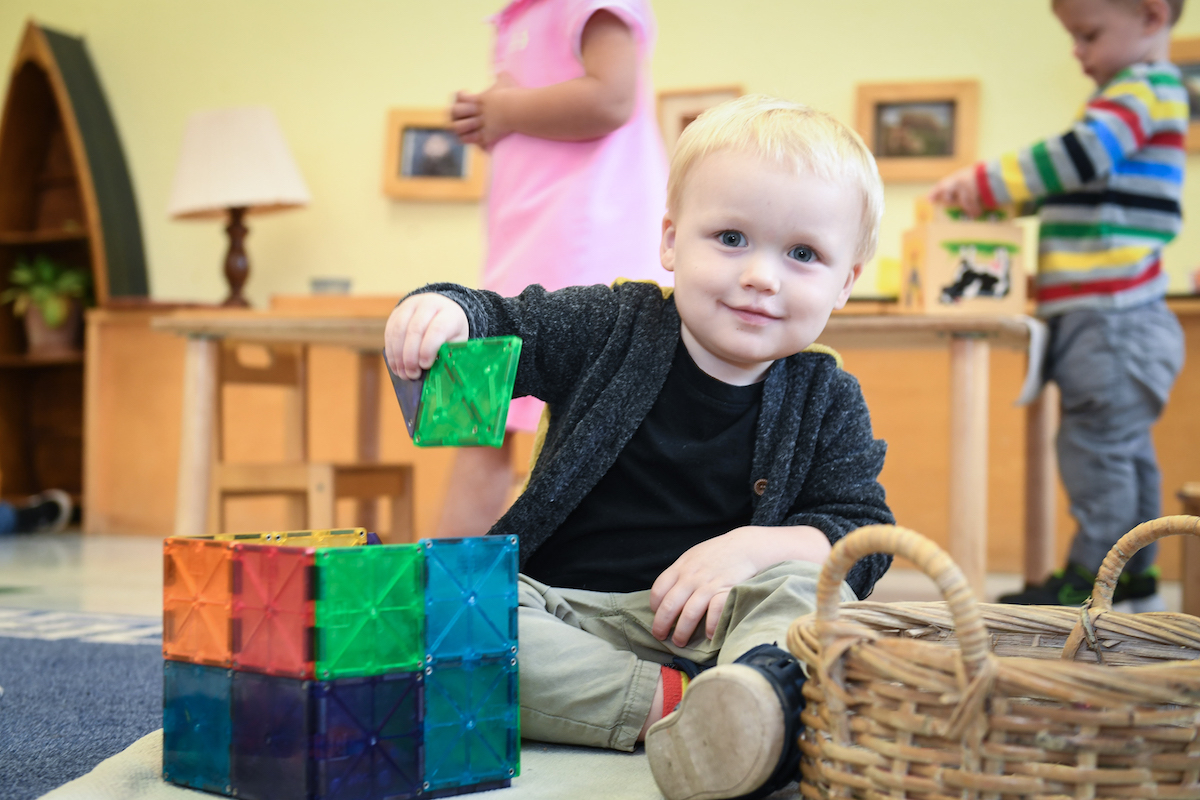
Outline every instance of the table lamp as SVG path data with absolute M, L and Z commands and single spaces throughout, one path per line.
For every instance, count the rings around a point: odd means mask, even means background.
M 273 113 L 266 107 L 246 107 L 199 112 L 189 117 L 168 206 L 170 216 L 179 219 L 198 219 L 228 216 L 229 248 L 223 265 L 230 292 L 223 306 L 249 306 L 241 291 L 249 273 L 249 263 L 243 246 L 248 230 L 243 223 L 243 216 L 305 206 L 311 199 Z

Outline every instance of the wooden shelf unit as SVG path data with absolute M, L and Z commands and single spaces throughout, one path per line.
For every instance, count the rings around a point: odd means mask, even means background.
M 0 124 L 0 290 L 8 288 L 10 272 L 17 263 L 45 255 L 57 263 L 89 271 L 96 303 L 104 306 L 112 299 L 147 295 L 146 274 L 137 208 L 116 129 L 83 41 L 29 22 L 14 59 Z M 23 323 L 7 304 L 0 306 L 0 497 L 17 498 L 54 487 L 79 497 L 83 490 L 84 340 L 77 354 L 48 357 L 29 356 Z

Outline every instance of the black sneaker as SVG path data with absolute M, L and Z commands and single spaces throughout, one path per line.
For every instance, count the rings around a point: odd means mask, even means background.
M 1057 571 L 1041 585 L 1027 585 L 1023 591 L 999 596 L 999 602 L 1007 604 L 1080 606 L 1091 596 L 1096 576 L 1078 564 L 1068 564 L 1066 568 Z M 1165 606 L 1157 592 L 1158 567 L 1152 567 L 1138 574 L 1122 573 L 1114 590 L 1113 605 L 1115 610 L 1135 612 L 1165 610 Z
M 58 489 L 50 489 L 32 497 L 21 507 L 16 509 L 15 530 L 20 533 L 60 532 L 65 528 L 70 520 L 72 511 L 72 501 L 67 493 Z
M 723 798 L 760 799 L 798 779 L 800 752 L 797 740 L 804 701 L 800 690 L 806 678 L 800 663 L 792 655 L 774 645 L 759 645 L 730 664 L 706 670 L 691 682 L 676 710 L 649 728 L 645 743 L 651 769 L 659 789 L 668 800 L 718 800 Z
M 1136 613 L 1166 610 L 1165 602 L 1158 593 L 1158 580 L 1160 573 L 1158 566 L 1152 566 L 1140 573 L 1132 574 L 1127 571 L 1123 572 L 1119 579 L 1114 591 L 1113 604 L 1114 610 Z

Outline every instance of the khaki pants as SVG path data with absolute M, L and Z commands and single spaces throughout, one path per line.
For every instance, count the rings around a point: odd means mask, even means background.
M 649 606 L 649 592 L 609 593 L 553 588 L 522 575 L 519 581 L 520 701 L 522 736 L 537 740 L 631 751 L 648 716 L 662 665 L 678 655 L 702 664 L 730 662 L 759 643 L 777 643 L 786 650 L 787 629 L 795 618 L 813 612 L 819 564 L 795 561 L 779 563 L 731 590 L 713 639 L 705 639 L 703 621 L 686 648 L 656 640 L 650 632 L 653 619 Z M 843 583 L 842 601 L 856 600 L 852 590 Z

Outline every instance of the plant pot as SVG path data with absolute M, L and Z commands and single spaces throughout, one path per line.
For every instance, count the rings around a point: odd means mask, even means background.
M 57 328 L 52 328 L 47 325 L 39 308 L 34 304 L 30 304 L 24 316 L 29 356 L 50 356 L 75 354 L 81 351 L 79 345 L 82 314 L 81 304 L 76 300 L 72 300 L 70 310 L 62 325 Z

